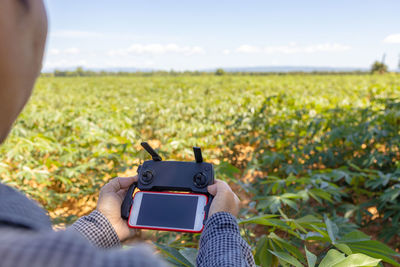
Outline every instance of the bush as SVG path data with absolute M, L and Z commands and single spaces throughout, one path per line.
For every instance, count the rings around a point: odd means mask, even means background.
M 215 75 L 216 75 L 220 76 L 225 74 L 225 71 L 222 69 L 220 68 L 216 70 Z
M 375 61 L 371 67 L 371 73 L 377 73 L 382 74 L 387 72 L 388 70 L 388 66 L 382 62 L 376 61 Z

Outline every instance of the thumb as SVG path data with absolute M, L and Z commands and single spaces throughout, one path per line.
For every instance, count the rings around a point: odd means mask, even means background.
M 105 185 L 104 184 L 103 188 L 100 190 L 106 193 L 111 192 L 117 192 L 122 189 L 123 190 L 128 189 L 131 184 L 136 181 L 137 181 L 137 176 L 133 176 L 135 177 L 118 177 L 114 178 Z
M 217 192 L 218 187 L 216 183 L 215 184 L 208 186 L 207 189 L 210 194 L 214 196 L 218 193 Z

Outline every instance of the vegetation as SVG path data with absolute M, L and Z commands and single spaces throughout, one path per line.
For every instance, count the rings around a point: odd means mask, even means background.
M 130 72 L 126 71 L 109 71 L 104 70 L 100 71 L 86 70 L 81 67 L 77 67 L 76 69 L 72 70 L 57 70 L 57 69 L 52 72 L 41 73 L 41 77 L 92 77 L 115 76 L 143 77 L 162 76 L 199 76 L 222 75 L 228 75 L 226 74 L 237 76 L 237 75 L 252 76 L 272 76 L 281 75 L 290 76 L 294 74 L 297 75 L 301 74 L 302 75 L 348 75 L 368 75 L 371 73 L 368 71 L 363 71 L 361 70 L 349 72 L 349 71 L 344 72 L 336 71 L 320 71 L 304 72 L 300 71 L 296 72 L 250 72 L 246 71 L 242 72 L 238 71 L 232 72 L 227 72 L 219 67 L 215 72 L 205 71 L 183 71 L 183 72 L 171 70 L 169 71 L 152 71 L 154 70 Z
M 225 74 L 225 71 L 222 69 L 220 68 L 215 71 L 215 75 L 219 75 L 220 76 Z
M 0 181 L 17 187 L 30 195 L 48 208 L 55 223 L 71 223 L 78 216 L 88 213 L 94 208 L 99 188 L 112 176 L 134 174 L 136 166 L 148 156 L 140 148 L 140 141 L 147 140 L 167 159 L 192 160 L 191 146 L 202 146 L 205 159 L 215 164 L 218 178 L 229 181 L 244 203 L 239 220 L 242 236 L 252 245 L 257 265 L 266 266 L 372 266 L 380 265 L 399 266 L 400 228 L 400 76 L 395 74 L 379 75 L 284 75 L 252 76 L 248 75 L 164 76 L 41 78 L 31 101 L 16 123 L 9 139 L 0 149 Z M 151 232 L 155 244 L 171 263 L 182 266 L 193 266 L 199 235 Z
M 388 70 L 388 66 L 384 63 L 383 62 L 375 61 L 372 66 L 371 68 L 371 72 L 373 73 L 377 73 L 382 74 L 387 72 Z

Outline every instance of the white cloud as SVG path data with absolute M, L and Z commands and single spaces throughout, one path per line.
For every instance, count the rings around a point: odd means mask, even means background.
M 232 51 L 228 49 L 225 49 L 222 51 L 224 55 L 228 55 L 231 54 Z
M 60 54 L 60 50 L 58 49 L 50 49 L 48 52 L 48 54 L 53 55 L 59 55 Z
M 240 53 L 244 53 L 249 54 L 253 53 L 276 54 L 274 53 L 288 54 L 305 53 L 328 52 L 335 52 L 348 51 L 351 47 L 346 45 L 334 43 L 328 43 L 309 45 L 298 45 L 295 43 L 290 43 L 289 45 L 275 46 L 262 46 L 242 45 L 237 48 L 234 52 Z
M 114 56 L 118 55 L 123 56 L 130 54 L 166 54 L 173 53 L 186 55 L 203 54 L 206 52 L 202 47 L 196 46 L 180 46 L 176 44 L 134 44 L 129 47 L 125 49 L 114 50 L 110 50 L 107 55 Z
M 77 38 L 102 37 L 103 35 L 102 33 L 85 31 L 69 30 L 59 30 L 61 31 L 50 32 L 50 37 L 70 38 Z
M 73 48 L 62 49 L 58 49 L 54 48 L 49 50 L 48 53 L 48 54 L 52 56 L 61 55 L 75 55 L 80 53 L 80 50 L 78 48 L 72 47 Z
M 76 60 L 63 59 L 54 61 L 48 60 L 46 60 L 44 65 L 44 69 L 60 68 L 62 69 L 75 67 L 79 66 L 88 67 L 88 62 L 85 60 Z
M 387 36 L 383 41 L 384 43 L 399 44 L 400 44 L 400 33 L 396 34 L 392 34 Z
M 149 68 L 154 67 L 155 62 L 148 60 L 136 61 L 130 60 L 120 59 L 101 61 L 96 61 L 96 59 L 90 58 L 79 59 L 66 57 L 58 60 L 47 59 L 45 60 L 43 69 L 46 71 L 51 71 L 55 69 L 69 69 L 79 67 L 83 67 L 89 69 L 96 69 L 103 68 L 101 69 L 114 68 Z
M 127 32 L 118 32 L 114 31 L 110 32 L 97 32 L 91 31 L 69 30 L 58 30 L 49 32 L 49 39 L 78 39 L 83 40 L 87 39 L 91 40 L 95 39 L 96 41 L 103 40 L 110 41 L 108 40 L 119 41 L 126 40 L 135 41 L 139 39 L 144 39 L 154 37 L 154 36 L 150 34 L 140 35 L 135 33 Z
M 75 48 L 67 48 L 69 49 L 65 49 L 63 52 L 66 54 L 72 55 L 73 54 L 77 54 L 81 51 L 79 49 Z
M 236 52 L 241 53 L 257 53 L 262 52 L 262 48 L 254 46 L 248 45 L 242 45 L 236 49 Z

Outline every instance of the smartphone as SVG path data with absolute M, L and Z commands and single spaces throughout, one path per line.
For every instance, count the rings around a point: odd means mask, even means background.
M 128 227 L 136 228 L 160 230 L 198 233 L 202 231 L 204 226 L 203 224 L 205 217 L 205 207 L 208 201 L 207 195 L 187 193 L 159 192 L 139 191 L 134 195 L 128 223 Z

